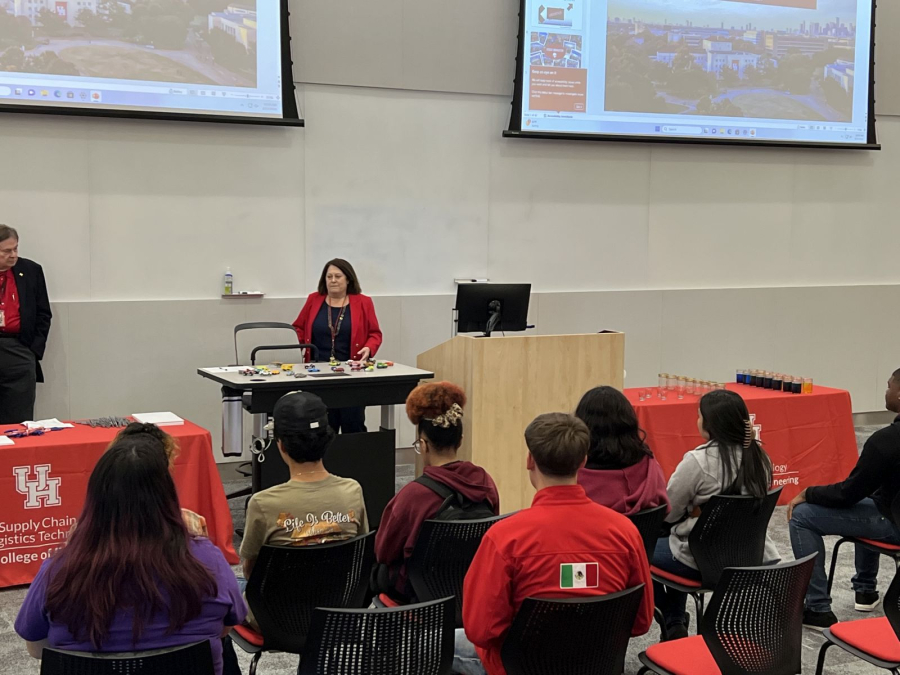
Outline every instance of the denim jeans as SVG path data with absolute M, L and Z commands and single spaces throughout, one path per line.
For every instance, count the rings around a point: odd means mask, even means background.
M 686 608 L 687 594 L 674 590 L 654 581 L 653 584 L 655 604 L 660 610 L 664 616 L 666 627 L 682 624 L 686 624 Z M 701 576 L 699 571 L 682 563 L 675 558 L 671 550 L 668 537 L 662 537 L 658 539 L 651 563 L 654 566 L 671 573 L 694 580 L 700 580 Z
M 452 672 L 462 675 L 486 675 L 486 672 L 476 651 L 474 644 L 469 641 L 465 634 L 464 629 L 456 629 L 455 634 L 455 651 Z
M 795 508 L 789 525 L 791 542 L 794 556 L 798 559 L 814 552 L 818 552 L 806 598 L 806 609 L 818 612 L 831 611 L 831 598 L 827 591 L 827 578 L 825 568 L 825 550 L 823 535 L 838 535 L 877 540 L 900 546 L 900 532 L 895 525 L 881 514 L 872 499 L 866 498 L 850 508 L 835 508 L 803 503 Z M 880 554 L 861 546 L 857 546 L 855 558 L 856 572 L 852 579 L 852 588 L 858 592 L 871 592 L 876 590 Z

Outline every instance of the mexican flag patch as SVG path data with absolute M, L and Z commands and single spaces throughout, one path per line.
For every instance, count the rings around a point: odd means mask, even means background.
M 599 569 L 598 563 L 566 563 L 560 565 L 560 588 L 564 589 L 571 588 L 594 588 L 598 587 Z

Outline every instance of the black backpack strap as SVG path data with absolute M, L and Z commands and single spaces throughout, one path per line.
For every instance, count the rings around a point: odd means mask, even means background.
M 455 496 L 456 492 L 444 484 L 424 474 L 413 481 L 428 488 L 434 492 L 445 501 L 449 498 Z

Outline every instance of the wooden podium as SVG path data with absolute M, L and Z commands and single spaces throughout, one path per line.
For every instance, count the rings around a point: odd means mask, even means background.
M 582 395 L 594 386 L 607 385 L 622 389 L 624 374 L 624 333 L 597 333 L 580 335 L 493 337 L 458 336 L 418 356 L 417 367 L 435 373 L 435 380 L 447 380 L 462 386 L 468 397 L 464 421 L 464 440 L 459 457 L 484 467 L 497 483 L 501 499 L 501 513 L 507 513 L 530 506 L 534 493 L 526 469 L 525 427 L 539 414 L 547 412 L 573 412 Z

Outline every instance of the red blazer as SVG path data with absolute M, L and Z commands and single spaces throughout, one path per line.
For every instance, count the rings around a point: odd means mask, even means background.
M 383 340 L 382 333 L 375 312 L 374 305 L 370 297 L 362 294 L 350 294 L 349 299 L 349 309 L 351 313 L 351 358 L 355 358 L 360 350 L 367 346 L 370 350 L 370 356 L 374 357 Z M 292 323 L 297 333 L 301 343 L 311 343 L 313 323 L 325 300 L 326 296 L 314 291 L 308 297 L 296 320 Z M 327 360 L 328 354 L 320 354 L 320 360 Z M 311 355 L 307 350 L 306 360 L 311 361 Z

